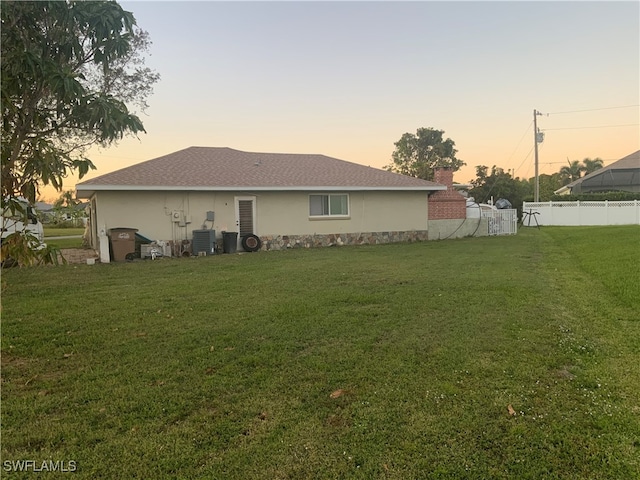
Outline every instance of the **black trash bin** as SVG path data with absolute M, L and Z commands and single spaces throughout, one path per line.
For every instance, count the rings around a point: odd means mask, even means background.
M 228 232 L 222 231 L 223 239 L 223 247 L 224 253 L 235 253 L 237 249 L 237 244 L 238 232 Z

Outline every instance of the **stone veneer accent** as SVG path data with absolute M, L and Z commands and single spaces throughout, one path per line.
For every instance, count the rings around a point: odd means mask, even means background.
M 288 235 L 269 235 L 261 237 L 262 245 L 262 250 L 282 250 L 292 248 L 310 248 L 336 246 L 350 245 L 383 244 L 405 242 L 428 241 L 428 233 L 426 229 L 422 231 L 369 232 L 352 233 L 330 234 Z

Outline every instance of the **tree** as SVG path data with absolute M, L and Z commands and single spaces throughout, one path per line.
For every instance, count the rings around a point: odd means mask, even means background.
M 63 192 L 62 192 L 58 199 L 53 203 L 54 221 L 55 223 L 59 223 L 68 221 L 72 222 L 76 227 L 79 221 L 79 220 L 84 214 L 83 210 L 78 207 L 82 203 L 74 198 L 73 190 L 68 190 Z
M 597 170 L 603 168 L 604 164 L 603 160 L 599 158 L 591 159 L 586 157 L 582 162 L 585 174 L 586 175 L 592 173 Z
M 41 186 L 52 185 L 60 192 L 64 177 L 76 171 L 81 179 L 94 165 L 85 154 L 91 145 L 107 146 L 127 135 L 145 132 L 141 119 L 128 109 L 132 106 L 146 108 L 146 100 L 159 76 L 144 65 L 142 56 L 150 44 L 147 33 L 137 28 L 134 16 L 115 2 L 103 1 L 91 2 L 69 1 L 3 1 L 1 12 L 1 48 L 2 148 L 2 205 L 8 197 L 23 196 L 33 203 Z
M 442 166 L 450 167 L 455 171 L 459 170 L 466 163 L 456 157 L 455 143 L 449 138 L 443 139 L 444 131 L 431 128 L 419 128 L 415 135 L 410 133 L 403 134 L 399 141 L 394 144 L 396 148 L 392 155 L 392 164 L 385 166 L 387 170 L 406 175 L 429 180 L 433 180 L 433 168 Z
M 476 179 L 471 181 L 473 188 L 469 191 L 469 195 L 473 197 L 477 203 L 485 203 L 492 197 L 496 200 L 502 198 L 509 200 L 513 207 L 521 211 L 522 204 L 524 199 L 529 193 L 531 189 L 528 181 L 512 177 L 511 174 L 494 165 L 489 175 L 488 170 L 488 166 L 476 166 Z
M 579 179 L 580 178 L 585 167 L 579 160 L 569 161 L 567 158 L 568 166 L 562 167 L 559 172 L 563 180 L 563 185 L 565 185 Z
M 563 183 L 561 175 L 558 172 L 550 175 L 546 174 L 539 174 L 539 201 L 550 201 L 554 195 L 554 192 L 562 187 Z M 535 187 L 535 177 L 531 177 L 528 181 L 531 193 L 531 200 L 533 200 L 533 194 Z
M 570 162 L 567 158 L 568 166 L 562 167 L 559 172 L 564 186 L 582 177 L 582 174 L 587 175 L 599 169 L 603 168 L 603 160 L 599 158 L 592 159 L 590 158 L 585 158 L 581 161 L 575 160 Z

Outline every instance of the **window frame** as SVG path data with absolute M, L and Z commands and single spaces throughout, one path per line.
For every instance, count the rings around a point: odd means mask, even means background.
M 308 203 L 309 219 L 312 220 L 335 219 L 350 219 L 350 197 L 348 193 L 312 193 L 308 195 Z M 311 214 L 311 202 L 312 197 L 318 197 L 327 198 L 327 213 L 317 214 Z M 341 197 L 346 198 L 346 213 L 336 214 L 331 214 L 331 197 Z M 324 200 L 321 201 L 324 207 Z

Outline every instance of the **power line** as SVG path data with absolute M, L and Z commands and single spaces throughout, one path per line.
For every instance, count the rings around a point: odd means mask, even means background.
M 639 103 L 633 105 L 619 106 L 590 109 L 578 110 L 570 111 L 554 112 L 544 114 L 546 115 L 553 115 L 562 114 L 577 113 L 606 110 L 619 109 L 629 108 L 640 107 Z
M 541 162 L 545 165 L 561 164 L 565 164 L 568 162 L 566 161 L 555 161 L 553 162 Z M 606 163 L 605 164 L 619 160 L 620 159 L 615 158 L 609 159 L 599 159 Z
M 608 128 L 612 128 L 621 127 L 636 126 L 640 125 L 640 124 L 636 123 L 632 124 L 625 124 L 613 125 L 591 126 L 573 127 L 551 128 L 544 129 L 541 131 L 564 130 L 574 130 L 585 129 Z
M 534 147 L 531 147 L 531 148 L 521 163 L 514 171 L 514 175 L 522 166 L 532 153 Z M 528 169 L 527 172 L 528 174 Z
M 527 127 L 527 128 L 520 139 L 511 155 L 508 157 L 507 162 L 514 156 L 522 141 L 528 133 L 531 126 L 532 126 L 533 122 L 532 120 Z

